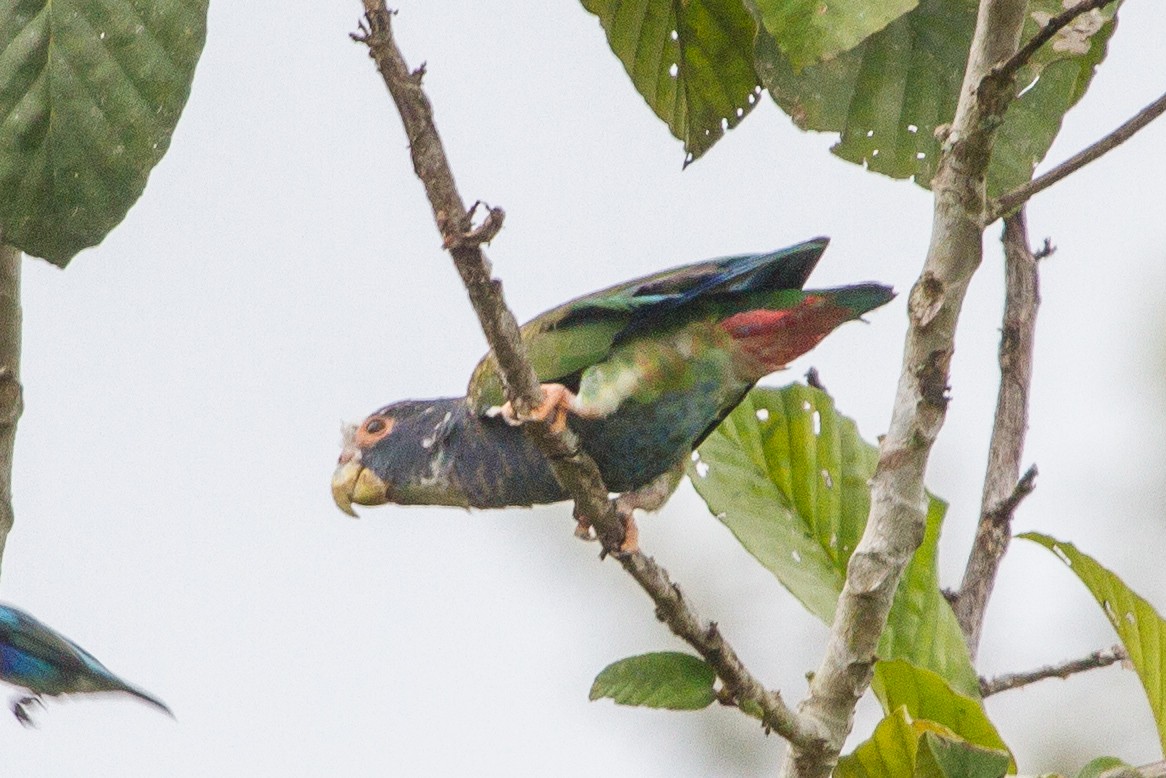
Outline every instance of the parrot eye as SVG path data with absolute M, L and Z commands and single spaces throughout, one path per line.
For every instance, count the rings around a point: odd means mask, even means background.
M 365 421 L 356 433 L 355 442 L 358 447 L 364 448 L 372 445 L 391 432 L 394 422 L 392 418 L 381 415 L 374 415 Z

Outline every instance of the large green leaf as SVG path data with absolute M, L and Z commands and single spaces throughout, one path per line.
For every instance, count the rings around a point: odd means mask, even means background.
M 695 710 L 705 708 L 716 699 L 714 685 L 716 678 L 715 671 L 699 658 L 682 652 L 657 652 L 626 658 L 613 663 L 600 672 L 593 683 L 589 697 L 593 701 L 607 696 L 619 704 L 678 710 Z
M 922 0 L 917 7 L 835 59 L 800 70 L 765 29 L 757 34 L 756 68 L 771 96 L 802 128 L 841 133 L 833 152 L 843 158 L 896 178 L 911 178 L 927 188 L 935 172 L 939 147 L 934 130 L 953 119 L 976 18 L 976 0 Z M 1064 113 L 1083 96 L 1115 26 L 1116 3 L 1098 12 L 1042 48 L 1017 78 L 1018 97 L 1006 113 L 994 150 L 988 178 L 989 195 L 996 195 L 1028 180 L 1036 163 L 1043 158 L 1059 130 Z M 1048 17 L 1063 10 L 1060 0 L 1031 0 L 1023 34 L 1027 41 Z
M 877 462 L 877 451 L 862 440 L 853 421 L 835 412 L 833 401 L 827 394 L 798 383 L 780 389 L 760 388 L 753 390 L 698 449 L 699 461 L 691 464 L 688 472 L 698 492 L 712 511 L 756 558 L 815 615 L 829 624 L 844 581 L 847 562 L 862 532 L 869 509 L 868 481 Z
M 690 478 L 712 513 L 730 529 L 746 549 L 814 614 L 830 624 L 850 556 L 863 532 L 870 505 L 868 485 L 878 460 L 877 448 L 861 439 L 854 421 L 837 412 L 832 399 L 825 393 L 797 383 L 780 389 L 756 388 L 699 447 L 696 461 L 689 465 Z M 878 652 L 883 658 L 903 658 L 939 673 L 964 694 L 978 697 L 978 682 L 956 619 L 938 585 L 937 546 L 946 505 L 931 497 L 924 540 L 901 580 Z
M 166 151 L 187 96 L 206 33 L 207 0 L 0 0 L 0 225 L 5 241 L 63 267 L 80 249 L 97 244 L 122 219 L 144 189 L 149 172 Z
M 634 85 L 652 109 L 668 125 L 673 135 L 684 142 L 688 163 L 705 153 L 727 130 L 737 125 L 756 103 L 760 83 L 753 66 L 753 42 L 757 26 L 740 0 L 582 0 L 584 8 L 599 17 L 613 51 L 624 65 Z
M 756 5 L 764 27 L 775 40 L 794 68 L 798 70 L 831 58 L 854 47 L 918 4 L 918 0 L 834 0 L 828 3 L 821 0 L 757 0 Z
M 887 715 L 903 706 L 913 718 L 933 721 L 943 725 L 967 742 L 1000 752 L 1010 751 L 987 716 L 978 695 L 968 696 L 957 691 L 940 675 L 902 660 L 884 660 L 876 663 L 871 687 Z
M 965 741 L 939 723 L 912 717 L 905 707 L 899 707 L 887 715 L 876 727 L 871 738 L 858 745 L 852 753 L 841 758 L 833 774 L 837 778 L 998 778 L 1007 772 L 1011 760 L 1007 753 L 979 747 Z
M 1166 623 L 1150 604 L 1127 587 L 1121 579 L 1070 543 L 1060 541 L 1043 534 L 1030 532 L 1017 536 L 1046 547 L 1071 568 L 1093 595 L 1118 634 L 1143 685 L 1156 723 L 1162 747 L 1166 752 L 1166 677 L 1163 673 L 1166 656 Z
M 963 634 L 948 601 L 940 591 L 938 573 L 938 542 L 947 504 L 931 496 L 924 539 L 910 562 L 898 587 L 878 649 L 879 656 L 888 659 L 904 659 L 919 668 L 927 668 L 936 673 L 959 692 L 977 700 L 980 696 L 979 678 L 972 664 Z

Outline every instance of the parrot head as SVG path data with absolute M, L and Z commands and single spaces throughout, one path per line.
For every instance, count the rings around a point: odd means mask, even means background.
M 432 504 L 465 507 L 467 502 L 454 482 L 451 459 L 446 452 L 445 443 L 453 429 L 465 416 L 465 398 L 443 398 L 430 400 L 398 402 L 375 411 L 357 426 L 347 425 L 342 429 L 342 449 L 332 480 L 333 499 L 343 512 L 356 517 L 353 505 L 375 506 L 387 503 L 406 504 Z

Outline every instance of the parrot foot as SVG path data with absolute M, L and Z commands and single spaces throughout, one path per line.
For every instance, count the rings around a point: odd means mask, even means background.
M 518 426 L 528 421 L 544 422 L 550 419 L 550 427 L 553 432 L 560 432 L 567 428 L 567 414 L 572 411 L 578 412 L 576 395 L 564 385 L 555 383 L 541 384 L 544 397 L 543 402 L 538 406 L 530 410 L 528 414 L 519 416 L 509 400 L 500 407 L 499 414 L 510 426 Z
M 620 554 L 627 554 L 639 552 L 638 539 L 638 528 L 634 520 L 631 509 L 625 509 L 618 498 L 615 502 L 615 508 L 624 528 L 624 538 L 616 552 Z M 586 541 L 594 541 L 598 539 L 591 523 L 586 517 L 576 513 L 574 517 L 576 522 L 574 533 L 577 538 Z M 606 548 L 601 555 L 607 554 Z
M 43 702 L 39 696 L 24 696 L 13 700 L 11 707 L 12 712 L 17 720 L 22 726 L 27 727 L 35 728 L 36 724 L 28 710 L 27 706 L 35 703 L 39 707 L 44 708 Z

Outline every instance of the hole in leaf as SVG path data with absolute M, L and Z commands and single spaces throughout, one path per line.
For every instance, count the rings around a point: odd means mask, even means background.
M 762 408 L 756 411 L 756 416 L 758 420 L 763 421 L 768 421 L 770 415 L 768 409 Z
M 695 464 L 695 468 L 699 477 L 703 478 L 707 477 L 709 470 L 709 465 L 703 461 L 699 461 Z
M 925 159 L 926 155 L 924 152 L 918 152 L 915 156 L 917 160 L 921 160 Z
M 820 415 L 818 411 L 814 411 L 812 415 L 812 424 L 813 434 L 816 436 L 820 434 L 821 430 L 821 420 Z
M 741 119 L 744 115 L 744 109 L 739 107 L 736 110 L 736 116 Z
M 690 455 L 691 461 L 696 462 L 700 462 L 700 455 L 698 451 L 694 450 Z
M 912 124 L 908 124 L 907 126 L 907 130 L 911 133 L 916 133 L 918 132 L 918 128 L 916 125 Z
M 795 549 L 791 553 L 792 558 L 795 562 L 800 564 L 802 560 L 800 553 Z
M 669 73 L 670 77 L 675 78 L 678 76 L 678 63 L 673 63 L 669 68 Z
M 871 156 L 876 158 L 879 154 L 880 149 L 875 148 L 872 152 Z
M 828 489 L 833 489 L 833 481 L 831 476 L 828 470 L 822 468 L 821 473 L 824 484 Z
M 874 136 L 874 131 L 873 129 L 867 131 L 866 136 L 867 137 L 869 138 Z
M 677 30 L 673 29 L 670 33 L 670 39 L 674 41 L 678 41 L 679 36 Z
M 1054 545 L 1052 549 L 1055 555 L 1059 557 L 1066 565 L 1072 567 L 1072 562 L 1066 553 L 1062 550 L 1060 546 Z

